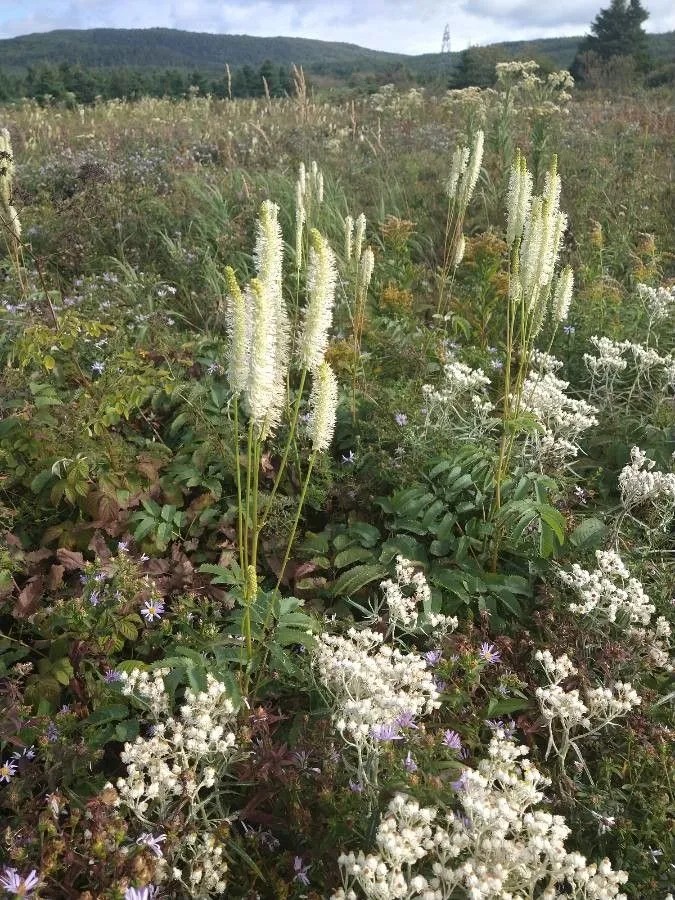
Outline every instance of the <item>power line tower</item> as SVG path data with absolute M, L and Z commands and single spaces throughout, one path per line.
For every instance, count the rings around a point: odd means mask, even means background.
M 446 24 L 443 35 L 441 53 L 449 53 L 451 49 L 450 38 L 450 33 L 449 24 Z

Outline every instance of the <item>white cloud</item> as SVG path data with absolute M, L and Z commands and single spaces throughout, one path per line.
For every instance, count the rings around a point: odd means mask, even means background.
M 241 33 L 262 36 L 284 35 L 350 42 L 377 49 L 406 53 L 435 52 L 439 50 L 445 24 L 449 23 L 452 49 L 461 49 L 471 44 L 585 33 L 604 0 L 565 0 L 561 4 L 529 0 L 347 0 L 243 0 L 175 0 L 160 4 L 150 0 L 43 0 L 6 0 L 0 11 L 0 37 L 64 28 L 120 27 L 133 28 L 159 26 L 218 33 Z M 648 0 L 646 6 L 651 13 L 646 28 L 652 32 L 675 29 L 675 8 L 670 0 Z

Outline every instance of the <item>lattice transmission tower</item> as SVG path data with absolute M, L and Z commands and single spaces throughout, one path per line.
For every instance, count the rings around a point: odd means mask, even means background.
M 446 24 L 443 35 L 441 53 L 449 53 L 451 49 L 449 24 Z

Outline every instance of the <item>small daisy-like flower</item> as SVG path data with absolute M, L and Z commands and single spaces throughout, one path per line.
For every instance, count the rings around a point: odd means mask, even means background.
M 423 658 L 424 658 L 428 665 L 432 667 L 437 665 L 442 657 L 442 650 L 433 650 L 427 652 L 423 654 Z
M 162 601 L 159 600 L 147 599 L 141 609 L 141 614 L 149 623 L 156 619 L 160 619 L 164 612 L 164 605 Z
M 456 751 L 460 751 L 462 747 L 461 739 L 457 732 L 449 729 L 444 732 L 442 744 L 445 746 Z
M 19 760 L 21 759 L 32 760 L 35 758 L 36 754 L 35 748 L 32 744 L 30 747 L 25 747 L 20 751 L 16 751 L 12 753 L 12 758 Z
M 154 836 L 150 833 L 143 833 L 137 838 L 136 843 L 139 845 L 145 845 L 159 858 L 163 856 L 163 852 L 161 847 L 161 843 L 166 840 L 166 834 L 161 834 L 157 836 Z
M 355 454 L 353 450 L 350 450 L 347 455 L 342 455 L 341 459 L 344 464 L 353 464 L 355 461 Z
M 35 888 L 39 882 L 39 878 L 36 870 L 32 870 L 24 879 L 14 868 L 6 867 L 0 877 L 0 884 L 7 892 L 12 893 L 17 897 L 27 897 Z
M 145 553 L 144 553 L 139 557 L 139 561 L 142 562 L 146 562 L 149 560 L 149 556 Z
M 405 427 L 408 423 L 408 417 L 405 413 L 399 412 L 395 414 L 395 418 L 396 424 L 401 427 Z
M 113 684 L 122 681 L 122 674 L 112 669 L 109 668 L 104 671 L 104 681 L 108 684 Z
M 17 766 L 13 763 L 7 759 L 0 767 L 0 782 L 4 782 L 9 783 L 10 779 L 16 774 L 17 770 Z
M 570 325 L 566 325 L 562 327 L 565 334 L 572 335 L 574 334 L 576 330 L 574 326 Z
M 396 717 L 396 724 L 401 728 L 407 728 L 418 729 L 418 727 L 415 723 L 415 718 L 413 713 L 409 710 L 404 710 Z
M 401 740 L 403 739 L 403 735 L 399 734 L 398 727 L 391 724 L 386 724 L 372 727 L 370 733 L 373 738 L 378 741 Z
M 363 791 L 363 787 L 360 782 L 354 782 L 350 781 L 349 784 L 350 791 L 354 793 L 360 793 Z
M 118 552 L 128 552 L 129 548 L 129 546 L 128 542 L 124 541 L 120 541 L 119 543 L 118 541 Z
M 451 782 L 451 786 L 456 792 L 460 792 L 465 790 L 467 786 L 467 770 L 464 770 L 456 781 Z
M 100 592 L 95 590 L 91 593 L 89 597 L 89 601 L 92 606 L 97 606 L 100 602 L 101 599 Z
M 483 660 L 489 664 L 495 664 L 500 662 L 501 658 L 501 653 L 494 649 L 494 644 L 489 644 L 485 642 L 482 643 L 478 653 Z
M 105 364 L 99 361 L 97 361 L 92 364 L 91 369 L 94 374 L 102 374 L 105 369 Z
M 53 722 L 50 722 L 46 730 L 46 737 L 49 742 L 56 742 L 59 738 L 60 734 L 59 730 Z

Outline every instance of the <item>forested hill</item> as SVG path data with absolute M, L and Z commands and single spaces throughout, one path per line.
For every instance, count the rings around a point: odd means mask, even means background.
M 164 28 L 146 29 L 115 29 L 61 30 L 0 40 L 0 66 L 6 71 L 25 71 L 28 67 L 66 63 L 87 68 L 129 67 L 155 69 L 167 67 L 205 71 L 221 70 L 226 62 L 232 67 L 261 65 L 266 59 L 278 65 L 301 64 L 312 71 L 345 76 L 355 71 L 376 70 L 398 63 L 405 64 L 411 72 L 422 74 L 443 64 L 443 69 L 452 69 L 458 61 L 460 53 L 441 54 L 435 53 L 413 56 L 372 50 L 351 44 L 298 38 L 198 33 Z M 505 42 L 491 46 L 506 57 L 545 56 L 558 66 L 570 66 L 581 38 L 577 36 L 525 41 Z M 656 62 L 675 56 L 675 32 L 649 36 L 650 50 Z

